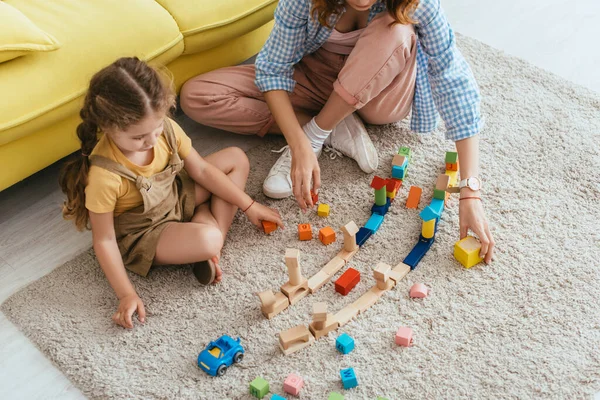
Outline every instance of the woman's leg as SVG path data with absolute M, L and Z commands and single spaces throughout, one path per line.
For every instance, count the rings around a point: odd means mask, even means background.
M 170 224 L 161 234 L 157 246 L 155 264 L 185 264 L 208 260 L 213 260 L 216 267 L 216 281 L 220 280 L 221 272 L 218 262 L 223 244 L 236 212 L 237 207 L 214 195 L 200 185 L 196 184 L 195 189 L 197 207 L 190 223 Z M 244 190 L 249 171 L 249 163 L 245 154 L 240 148 L 228 148 L 204 157 L 207 161 L 225 173 L 240 189 Z

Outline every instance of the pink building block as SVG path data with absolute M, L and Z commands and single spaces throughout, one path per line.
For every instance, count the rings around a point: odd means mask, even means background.
M 302 377 L 299 376 L 294 374 L 291 374 L 285 379 L 284 384 L 284 391 L 295 396 L 299 395 L 300 391 L 304 384 Z
M 398 345 L 402 346 L 407 347 L 411 346 L 413 341 L 412 337 L 413 333 L 412 334 L 412 329 L 407 327 L 400 327 L 397 332 L 395 338 L 395 343 Z
M 429 288 L 425 285 L 421 283 L 416 283 L 411 287 L 410 292 L 410 297 L 415 298 L 426 298 L 429 292 Z

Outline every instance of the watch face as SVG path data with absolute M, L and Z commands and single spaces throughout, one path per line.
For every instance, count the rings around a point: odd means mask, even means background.
M 475 190 L 475 191 L 480 189 L 480 183 L 478 179 L 474 178 L 469 178 L 467 182 L 467 185 L 470 189 Z

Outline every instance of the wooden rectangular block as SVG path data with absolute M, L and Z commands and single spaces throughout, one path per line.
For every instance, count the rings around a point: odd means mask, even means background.
M 337 255 L 337 257 L 339 257 L 346 261 L 347 264 L 358 251 L 360 249 L 355 249 L 357 250 L 351 251 L 341 250 Z
M 308 287 L 310 294 L 314 293 L 319 289 L 325 284 L 328 282 L 331 277 L 326 273 L 322 271 L 319 271 L 308 280 Z
M 340 327 L 344 325 L 350 321 L 355 317 L 357 316 L 359 312 L 356 308 L 351 305 L 348 305 L 334 315 L 334 318 L 338 323 Z
M 299 249 L 288 248 L 286 249 L 285 258 L 285 262 L 288 269 L 291 268 L 298 268 L 299 264 L 299 259 L 300 253 Z
M 395 154 L 392 161 L 392 166 L 397 166 L 402 167 L 406 161 L 406 156 L 398 154 Z
M 449 185 L 450 181 L 450 176 L 445 174 L 439 174 L 436 183 L 435 189 L 441 190 L 442 191 L 446 191 Z
M 314 335 L 315 339 L 319 339 L 321 337 L 326 335 L 339 327 L 339 324 L 332 314 L 328 314 L 322 328 L 317 329 L 314 322 L 309 325 L 310 332 Z
M 411 186 L 409 192 L 406 204 L 407 209 L 408 208 L 412 208 L 416 209 L 419 205 L 420 199 L 422 193 L 422 189 L 419 187 L 415 186 Z
M 288 282 L 280 287 L 281 292 L 288 297 L 291 305 L 295 304 L 309 293 L 308 286 L 308 280 L 304 279 L 299 285 L 293 285 Z
M 409 265 L 405 264 L 401 261 L 399 264 L 394 267 L 390 273 L 390 278 L 394 280 L 397 283 L 401 280 L 411 271 L 411 267 Z
M 286 356 L 300 350 L 308 346 L 314 342 L 315 338 L 308 328 L 304 325 L 299 325 L 284 331 L 280 332 L 279 345 L 282 351 Z
M 269 308 L 262 307 L 261 309 L 263 313 L 268 319 L 272 319 L 276 315 L 286 309 L 290 305 L 289 300 L 282 292 L 276 292 L 273 297 L 273 302 Z M 259 298 L 261 295 L 259 292 Z M 270 290 L 268 292 L 272 293 Z M 261 302 L 263 301 L 261 297 Z M 270 296 L 267 297 L 271 298 Z
M 327 304 L 323 302 L 317 302 L 313 304 L 313 319 L 318 320 L 325 320 L 327 317 Z
M 346 262 L 344 259 L 338 256 L 336 256 L 328 262 L 321 270 L 321 271 L 326 273 L 330 277 L 334 275 L 345 266 Z
M 379 296 L 375 294 L 370 290 L 366 292 L 359 298 L 354 302 L 351 305 L 361 313 L 373 305 L 379 298 Z

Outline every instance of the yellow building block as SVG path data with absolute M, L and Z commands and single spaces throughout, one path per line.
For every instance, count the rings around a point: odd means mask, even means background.
M 423 237 L 428 239 L 433 237 L 435 232 L 435 224 L 436 220 L 435 218 L 428 221 L 423 221 L 422 226 L 422 235 Z
M 318 216 L 322 217 L 326 217 L 329 216 L 330 210 L 330 208 L 328 204 L 322 204 L 324 203 L 320 204 L 319 205 L 317 210 Z
M 455 186 L 457 182 L 458 175 L 458 171 L 445 170 L 445 174 L 451 177 L 450 178 L 449 186 Z
M 469 268 L 484 260 L 479 256 L 481 248 L 481 243 L 475 237 L 471 236 L 467 236 L 467 237 L 455 243 L 454 250 L 454 256 L 464 267 Z

